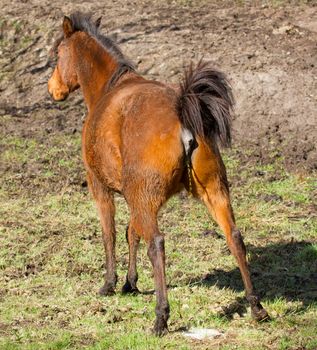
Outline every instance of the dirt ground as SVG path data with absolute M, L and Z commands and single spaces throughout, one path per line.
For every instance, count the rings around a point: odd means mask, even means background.
M 234 145 L 239 151 L 240 157 L 247 162 L 269 162 L 278 158 L 291 170 L 310 171 L 317 169 L 317 117 L 317 7 L 315 1 L 261 1 L 196 1 L 186 0 L 164 1 L 83 1 L 75 3 L 61 1 L 35 0 L 25 1 L 1 0 L 0 63 L 0 115 L 7 117 L 1 119 L 0 127 L 3 133 L 27 137 L 31 135 L 45 144 L 55 133 L 68 133 L 80 131 L 85 109 L 79 92 L 61 104 L 55 104 L 48 95 L 46 84 L 51 71 L 46 65 L 49 50 L 59 30 L 63 16 L 76 10 L 91 11 L 97 16 L 102 16 L 102 32 L 107 33 L 118 42 L 124 53 L 136 63 L 138 72 L 152 79 L 177 82 L 181 76 L 184 67 L 191 61 L 197 62 L 201 57 L 214 61 L 215 65 L 227 73 L 231 81 L 236 99 L 236 109 L 234 123 Z

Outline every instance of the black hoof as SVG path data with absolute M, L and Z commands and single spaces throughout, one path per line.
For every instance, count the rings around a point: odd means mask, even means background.
M 165 320 L 161 319 L 156 319 L 155 324 L 153 329 L 153 333 L 157 336 L 161 337 L 167 334 L 168 332 L 167 322 Z
M 133 288 L 130 283 L 126 282 L 123 286 L 121 291 L 123 295 L 124 294 L 129 294 L 136 295 L 140 293 L 140 292 L 137 287 L 135 287 Z
M 104 296 L 110 296 L 115 294 L 115 290 L 113 286 L 110 286 L 106 284 L 101 288 L 100 287 L 99 294 L 99 295 Z
M 251 314 L 253 319 L 259 322 L 262 321 L 269 320 L 269 316 L 267 312 L 263 307 L 260 302 L 260 300 L 258 296 L 254 295 L 249 295 L 247 298 L 248 302 L 249 301 L 251 308 Z
M 257 306 L 251 309 L 251 314 L 253 319 L 258 322 L 265 321 L 269 320 L 270 318 L 267 312 L 262 306 L 260 303 L 259 306 Z
M 128 279 L 128 277 L 127 277 L 124 285 L 121 290 L 122 294 L 139 294 L 140 292 L 137 287 L 136 284 L 138 280 L 138 277 L 137 277 L 134 279 L 132 285 L 131 283 Z

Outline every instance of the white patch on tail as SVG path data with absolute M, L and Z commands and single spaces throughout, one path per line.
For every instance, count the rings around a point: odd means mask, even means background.
M 188 155 L 191 150 L 191 145 L 194 140 L 194 137 L 192 133 L 187 129 L 183 128 L 181 134 L 181 136 L 182 142 L 184 146 L 186 155 Z

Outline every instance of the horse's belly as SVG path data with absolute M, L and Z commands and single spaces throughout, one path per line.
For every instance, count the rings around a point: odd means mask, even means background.
M 83 158 L 85 167 L 88 173 L 89 173 L 101 183 L 105 187 L 117 192 L 121 192 L 122 186 L 122 161 L 120 151 L 118 146 L 106 140 L 101 140 L 94 142 L 90 140 L 86 141 L 83 145 Z
M 97 171 L 99 176 L 99 181 L 109 188 L 117 192 L 122 192 L 122 162 L 120 154 L 116 151 L 110 149 L 112 148 L 107 148 L 107 154 L 103 153 L 100 157 L 101 161 L 97 168 L 99 168 L 94 170 Z

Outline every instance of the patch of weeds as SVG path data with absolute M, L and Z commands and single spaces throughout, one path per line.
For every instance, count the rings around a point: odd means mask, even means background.
M 61 166 L 67 168 L 71 168 L 75 166 L 75 164 L 74 160 L 70 160 L 60 159 L 58 163 Z
M 59 336 L 58 339 L 50 341 L 49 340 L 44 343 L 37 342 L 33 342 L 30 338 L 30 342 L 26 343 L 22 342 L 22 339 L 18 340 L 14 342 L 9 341 L 1 343 L 0 341 L 0 343 L 1 349 L 6 350 L 14 350 L 18 349 L 31 350 L 56 350 L 71 349 L 72 341 L 71 336 L 69 333 L 59 332 Z
M 282 337 L 282 338 L 279 343 L 278 349 L 281 350 L 286 350 L 291 348 L 292 344 L 292 342 L 290 338 L 286 336 Z
M 16 34 L 20 33 L 23 27 L 23 21 L 18 20 L 14 20 L 11 24 L 12 26 L 15 30 Z
M 26 35 L 28 36 L 23 36 L 21 40 L 21 46 L 22 48 L 26 48 L 28 46 L 33 42 L 34 38 L 30 36 Z
M 306 345 L 306 348 L 309 350 L 313 350 L 317 349 L 317 339 L 309 339 Z
M 38 146 L 37 142 L 33 139 L 25 139 L 17 137 L 11 137 L 4 140 L 0 144 L 6 148 L 2 156 L 4 161 L 9 163 L 10 162 L 14 162 L 21 163 L 25 162 L 34 155 L 35 151 Z
M 313 245 L 308 245 L 298 252 L 295 258 L 298 262 L 304 262 L 309 265 L 313 263 L 314 264 L 316 264 L 317 258 L 317 244 L 311 244 Z

